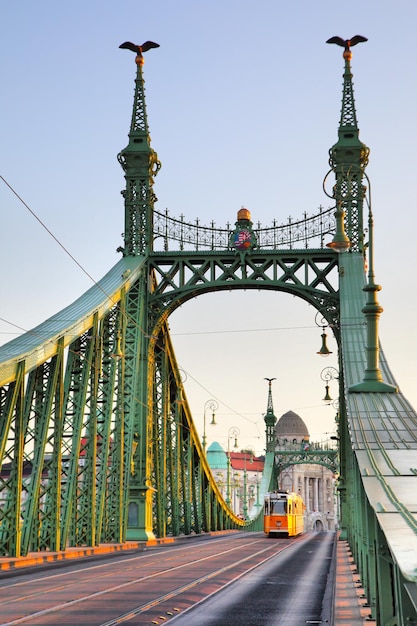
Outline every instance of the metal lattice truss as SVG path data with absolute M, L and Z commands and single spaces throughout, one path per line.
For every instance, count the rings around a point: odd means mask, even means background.
M 72 546 L 124 541 L 129 535 L 129 517 L 136 506 L 149 520 L 150 531 L 162 536 L 234 527 L 242 524 L 224 502 L 208 467 L 188 406 L 166 324 L 168 316 L 175 306 L 197 292 L 246 287 L 282 290 L 299 295 L 313 304 L 333 322 L 337 319 L 337 258 L 332 252 L 303 250 L 281 253 L 243 254 L 232 252 L 187 255 L 183 254 L 152 256 L 146 260 L 132 257 L 122 259 L 103 280 L 75 303 L 29 333 L 7 344 L 0 351 L 0 461 L 0 554 L 20 555 L 35 550 L 57 550 Z M 265 482 L 271 484 L 272 468 Z
M 301 449 L 299 450 L 280 450 L 276 451 L 275 456 L 276 469 L 278 474 L 288 467 L 293 465 L 304 464 L 314 464 L 321 465 L 329 469 L 335 474 L 338 470 L 338 450 L 312 449 L 307 450 Z
M 91 328 L 65 346 L 62 337 L 57 341 L 54 355 L 26 373 L 24 358 L 19 362 L 16 378 L 1 388 L 1 422 L 0 525 L 0 550 L 2 554 L 25 554 L 30 550 L 59 550 L 68 545 L 94 545 L 109 538 L 121 540 L 121 529 L 114 526 L 118 518 L 111 515 L 119 498 L 122 481 L 114 479 L 115 468 L 120 464 L 123 447 L 123 436 L 120 432 L 116 407 L 120 400 L 120 373 L 116 362 L 111 356 L 114 346 L 114 329 L 117 322 L 117 312 L 111 311 L 102 321 L 94 314 Z
M 142 260 L 124 259 L 97 285 L 78 301 L 29 333 L 9 343 L 0 350 L 0 503 L 0 555 L 20 556 L 32 551 L 59 550 L 72 546 L 124 541 L 128 537 L 130 502 L 147 491 L 143 508 L 149 518 L 150 531 L 161 536 L 183 534 L 235 527 L 243 524 L 226 505 L 210 472 L 187 404 L 166 325 L 162 324 L 155 342 L 151 342 L 147 330 L 147 283 Z
M 175 363 L 173 348 L 165 327 L 158 340 L 155 351 L 155 373 L 153 391 L 153 412 L 151 440 L 149 450 L 152 460 L 152 484 L 155 489 L 154 506 L 154 514 L 157 536 L 189 534 L 229 527 L 231 522 L 227 509 L 216 483 L 213 479 L 194 426 L 177 368 L 172 367 Z
M 158 253 L 152 254 L 149 261 L 151 270 L 155 276 L 155 283 L 150 296 L 150 304 L 155 319 L 161 315 L 161 309 L 171 310 L 198 293 L 223 289 L 241 289 L 256 288 L 279 290 L 299 296 L 315 306 L 329 323 L 337 327 L 338 317 L 338 277 L 337 258 L 333 253 L 322 250 L 295 250 L 284 252 L 259 251 L 248 254 L 240 254 L 236 252 L 180 254 Z

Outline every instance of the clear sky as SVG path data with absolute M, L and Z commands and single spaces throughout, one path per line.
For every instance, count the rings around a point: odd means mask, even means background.
M 241 205 L 250 209 L 253 221 L 268 225 L 315 212 L 319 206 L 329 207 L 321 186 L 328 169 L 328 149 L 337 141 L 343 70 L 342 48 L 324 43 L 331 36 L 365 35 L 370 40 L 353 48 L 352 67 L 360 138 L 371 150 L 369 167 L 375 228 L 375 274 L 382 288 L 378 298 L 384 309 L 379 326 L 382 345 L 401 390 L 417 407 L 415 250 L 416 228 L 416 127 L 417 73 L 415 69 L 415 32 L 417 5 L 413 0 L 352 0 L 348 3 L 332 0 L 256 0 L 142 0 L 74 0 L 70 2 L 20 0 L 2 3 L 0 12 L 1 96 L 0 106 L 1 174 L 47 227 L 49 233 L 0 180 L 1 256 L 0 342 L 4 343 L 41 322 L 76 299 L 92 285 L 80 265 L 97 281 L 118 261 L 123 229 L 123 172 L 115 157 L 126 146 L 132 108 L 135 72 L 134 55 L 117 47 L 124 41 L 158 41 L 160 48 L 147 52 L 144 70 L 148 115 L 153 147 L 163 164 L 155 183 L 159 211 L 168 208 L 172 216 L 224 226 L 235 220 Z M 213 398 L 219 402 L 216 428 L 207 426 L 208 443 L 216 439 L 226 448 L 228 428 L 240 428 L 239 445 L 263 450 L 268 377 L 278 379 L 272 383 L 275 415 L 293 410 L 304 419 L 314 440 L 325 439 L 334 431 L 335 407 L 323 404 L 324 384 L 319 375 L 324 366 L 337 366 L 336 344 L 329 341 L 334 354 L 325 361 L 315 354 L 320 347 L 320 330 L 315 324 L 315 310 L 287 294 L 248 291 L 205 295 L 184 305 L 169 320 L 177 358 L 186 375 L 186 390 L 198 429 L 202 433 L 204 403 Z M 64 252 L 54 237 L 71 253 L 79 265 Z M 336 382 L 330 390 L 336 398 Z

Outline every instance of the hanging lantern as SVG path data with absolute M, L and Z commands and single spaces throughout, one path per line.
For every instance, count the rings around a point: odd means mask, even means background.
M 329 392 L 329 386 L 327 383 L 325 386 L 326 394 L 325 392 L 325 397 L 322 399 L 326 402 L 331 402 L 332 400 L 332 399 Z
M 327 335 L 325 331 L 323 326 L 323 332 L 321 336 L 322 340 L 322 344 L 320 350 L 316 353 L 319 355 L 324 357 L 328 356 L 333 353 L 328 349 L 327 344 Z
M 345 232 L 344 225 L 344 221 L 345 213 L 343 210 L 341 202 L 339 202 L 334 215 L 336 224 L 336 231 L 332 242 L 326 244 L 327 247 L 333 250 L 338 253 L 343 253 L 349 250 L 351 244 L 349 239 Z

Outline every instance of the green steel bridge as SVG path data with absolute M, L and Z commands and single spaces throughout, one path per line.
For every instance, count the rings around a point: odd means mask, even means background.
M 71 305 L 27 333 L 0 347 L 0 555 L 20 556 L 32 551 L 61 551 L 68 547 L 202 533 L 220 529 L 261 530 L 263 521 L 258 513 L 245 522 L 237 517 L 224 500 L 211 473 L 191 415 L 168 328 L 168 316 L 189 299 L 212 291 L 237 289 L 278 290 L 303 299 L 315 308 L 337 340 L 339 353 L 339 412 L 338 416 L 340 521 L 341 535 L 349 541 L 376 623 L 393 626 L 417 622 L 417 415 L 400 391 L 379 344 L 378 322 L 382 309 L 378 303 L 373 261 L 373 222 L 369 182 L 365 171 L 370 150 L 359 139 L 351 71 L 351 48 L 358 40 L 345 41 L 342 107 L 337 141 L 330 150 L 329 171 L 325 181 L 333 208 L 267 228 L 252 224 L 249 211 L 242 209 L 235 224 L 217 228 L 170 217 L 155 210 L 154 179 L 161 165 L 150 144 L 143 78 L 143 48 L 137 47 L 135 91 L 128 145 L 117 156 L 125 174 L 125 230 L 121 258 L 107 275 Z M 266 461 L 260 492 L 275 488 L 280 466 L 303 461 L 298 455 L 275 458 L 273 410 L 266 413 Z M 329 463 L 317 455 L 308 462 Z

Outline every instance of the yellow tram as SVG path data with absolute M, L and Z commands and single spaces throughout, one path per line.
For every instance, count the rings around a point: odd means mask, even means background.
M 265 494 L 264 502 L 264 531 L 269 537 L 276 536 L 296 536 L 304 532 L 304 518 L 305 506 L 301 496 L 295 493 L 289 493 L 286 491 L 276 491 Z

